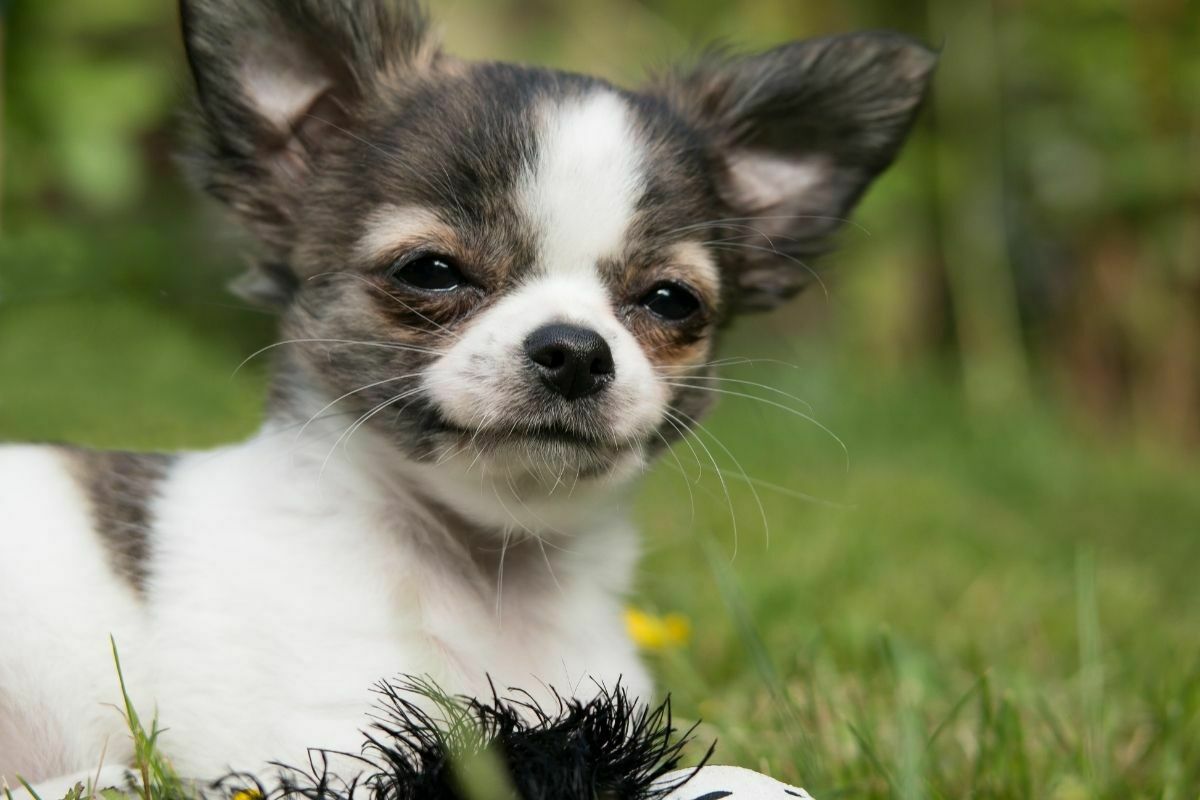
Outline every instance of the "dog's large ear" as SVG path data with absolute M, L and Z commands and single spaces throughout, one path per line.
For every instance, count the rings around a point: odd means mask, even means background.
M 356 112 L 369 106 L 378 91 L 433 63 L 440 56 L 421 10 L 410 0 L 179 0 L 183 36 L 197 91 L 197 140 L 191 153 L 194 169 L 203 187 L 233 209 L 266 245 L 275 263 L 286 262 L 296 203 L 302 197 L 308 175 L 331 139 L 352 134 Z
M 915 117 L 936 63 L 936 55 L 915 41 L 894 33 L 860 33 L 791 43 L 752 57 L 710 56 L 691 69 L 668 76 L 655 86 L 682 114 L 707 132 L 717 148 L 720 172 L 718 184 L 733 218 L 729 228 L 746 247 L 733 247 L 739 258 L 736 310 L 768 309 L 799 291 L 813 275 L 803 261 L 828 249 L 830 235 L 835 232 L 871 181 L 893 161 Z

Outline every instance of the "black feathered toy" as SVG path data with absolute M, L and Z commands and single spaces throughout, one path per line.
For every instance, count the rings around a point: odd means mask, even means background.
M 360 756 L 363 774 L 352 782 L 337 780 L 326 769 L 330 753 L 314 750 L 308 770 L 283 766 L 272 784 L 244 775 L 231 776 L 218 784 L 230 798 L 253 796 L 267 800 L 741 800 L 809 798 L 808 793 L 752 771 L 734 767 L 706 766 L 712 747 L 697 767 L 681 768 L 682 751 L 694 729 L 679 731 L 673 724 L 669 699 L 654 709 L 631 700 L 622 688 L 602 689 L 589 701 L 557 697 L 557 707 L 547 710 L 527 695 L 504 699 L 495 692 L 489 701 L 444 695 L 429 683 L 410 680 L 379 685 L 380 705 Z

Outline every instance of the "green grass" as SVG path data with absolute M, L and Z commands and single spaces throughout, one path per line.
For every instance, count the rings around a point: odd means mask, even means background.
M 192 796 L 158 747 L 158 740 L 162 731 L 156 714 L 147 730 L 130 697 L 121 665 L 117 643 L 110 638 L 115 669 L 124 705 L 121 709 L 134 746 L 132 768 L 136 774 L 139 800 L 183 800 Z
M 94 784 L 90 778 L 86 785 L 78 782 L 61 800 L 196 800 L 199 796 L 182 781 L 158 747 L 158 738 L 162 732 L 156 715 L 152 720 L 149 731 L 144 726 L 128 692 L 116 642 L 110 638 L 115 677 L 120 689 L 123 706 L 114 710 L 122 715 L 134 747 L 133 760 L 129 765 L 134 783 L 128 795 L 122 789 Z M 33 800 L 60 800 L 59 798 L 42 797 L 24 777 L 18 775 L 17 780 Z M 3 800 L 14 800 L 11 788 L 4 784 L 2 794 Z M 103 764 L 97 764 L 97 771 Z
M 952 381 L 935 370 L 898 377 L 877 376 L 840 359 L 799 350 L 780 354 L 797 368 L 759 364 L 730 368 L 725 375 L 775 386 L 812 403 L 812 415 L 844 440 L 846 451 L 815 426 L 775 408 L 729 397 L 700 438 L 726 470 L 729 502 L 700 445 L 680 447 L 649 475 L 637 512 L 649 542 L 637 602 L 648 609 L 690 616 L 694 633 L 686 647 L 649 655 L 685 722 L 702 718 L 695 754 L 718 737 L 717 761 L 743 764 L 805 786 L 822 798 L 1196 798 L 1200 781 L 1200 477 L 1196 462 L 1132 442 L 1093 438 L 1068 415 L 1043 406 L 968 418 Z M 70 439 L 100 446 L 167 447 L 206 445 L 243 435 L 254 427 L 263 379 L 253 368 L 231 379 L 232 370 L 266 336 L 263 325 L 223 326 L 228 310 L 158 303 L 154 293 L 84 292 L 33 298 L 18 279 L 0 318 L 0 439 Z M 758 483 L 770 531 L 769 546 L 757 504 L 724 445 Z M 759 355 L 752 323 L 725 348 L 729 355 Z
M 653 539 L 641 586 L 648 603 L 692 615 L 697 636 L 688 651 L 661 656 L 659 673 L 689 716 L 705 719 L 703 734 L 722 738 L 721 757 L 777 774 L 825 797 L 1196 797 L 1200 787 L 1200 601 L 1200 472 L 1148 448 L 1092 441 L 1046 409 L 1023 409 L 970 420 L 947 382 L 934 374 L 876 381 L 802 356 L 799 369 L 750 376 L 809 399 L 818 418 L 845 439 L 852 463 L 847 473 L 840 450 L 783 413 L 756 412 L 753 401 L 727 402 L 711 426 L 751 475 L 833 502 L 808 502 L 759 489 L 772 535 L 767 546 L 755 501 L 741 484 L 731 486 L 741 542 L 734 557 L 728 501 L 714 480 L 696 496 L 696 523 L 678 471 L 658 469 L 642 499 L 640 516 Z

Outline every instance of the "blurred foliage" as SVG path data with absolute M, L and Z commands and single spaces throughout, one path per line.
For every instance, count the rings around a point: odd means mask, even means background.
M 816 294 L 790 314 L 798 331 L 833 333 L 849 355 L 892 371 L 933 359 L 961 374 L 968 402 L 979 410 L 1048 393 L 1101 429 L 1124 429 L 1187 445 L 1200 442 L 1200 108 L 1200 7 L 1196 0 L 904 0 L 865 0 L 836 4 L 765 0 L 746 5 L 712 0 L 453 0 L 433 7 L 451 49 L 473 57 L 515 59 L 595 72 L 629 83 L 718 39 L 753 49 L 795 37 L 863 27 L 896 27 L 943 48 L 938 85 L 916 140 L 866 204 L 841 253 L 826 261 L 837 287 L 832 301 Z M 174 4 L 160 0 L 14 0 L 5 20 L 3 236 L 0 287 L 10 305 L 25 297 L 95 291 L 98 281 L 130 298 L 157 303 L 164 292 L 182 303 L 207 298 L 237 258 L 194 197 L 184 192 L 170 156 L 178 142 L 177 116 L 189 87 L 177 37 Z M 111 253 L 118 238 L 142 257 L 118 262 Z M 243 314 L 250 339 L 263 333 L 263 323 Z

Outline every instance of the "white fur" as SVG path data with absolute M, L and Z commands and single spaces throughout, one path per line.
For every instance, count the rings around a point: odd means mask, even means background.
M 597 91 L 565 103 L 548 103 L 540 109 L 537 162 L 525 177 L 520 198 L 525 213 L 539 235 L 539 267 L 549 274 L 594 274 L 598 260 L 619 255 L 644 182 L 644 149 L 637 140 L 630 111 L 622 99 L 612 91 Z
M 667 397 L 637 341 L 615 316 L 607 291 L 596 277 L 589 275 L 560 276 L 556 275 L 532 280 L 487 311 L 430 369 L 429 388 L 445 414 L 455 423 L 472 428 L 484 422 L 504 428 L 522 413 L 522 407 L 503 407 L 515 373 L 528 372 L 522 343 L 534 330 L 552 322 L 574 323 L 594 330 L 608 341 L 615 367 L 615 380 L 606 390 L 606 414 L 595 422 L 620 438 L 636 438 L 646 435 L 660 424 Z
M 166 729 L 161 745 L 183 775 L 211 779 L 231 769 L 261 770 L 272 760 L 305 764 L 310 746 L 357 751 L 376 680 L 403 674 L 428 675 L 452 692 L 487 693 L 489 674 L 499 687 L 520 686 L 544 698 L 550 685 L 566 693 L 593 691 L 592 678 L 612 684 L 620 677 L 636 693 L 645 695 L 649 683 L 620 622 L 620 597 L 626 592 L 637 548 L 623 518 L 592 519 L 568 544 L 509 556 L 501 601 L 497 602 L 500 576 L 443 540 L 437 525 L 421 517 L 400 473 L 375 459 L 384 446 L 366 432 L 324 464 L 335 428 L 297 442 L 293 430 L 267 430 L 246 444 L 188 456 L 173 470 L 157 505 L 152 575 L 144 605 L 109 570 L 65 461 L 48 449 L 0 448 L 0 632 L 0 732 L 0 773 L 13 783 L 17 771 L 39 780 L 95 768 L 106 746 L 108 763 L 124 763 L 129 756 L 107 636 L 115 635 L 133 697 L 148 719 L 156 708 Z
M 122 642 L 133 687 L 145 689 L 142 673 L 137 669 L 144 640 L 139 636 L 141 611 L 131 589 L 112 573 L 85 507 L 85 501 L 63 457 L 50 450 L 31 447 L 0 447 L 0 774 L 15 786 L 14 772 L 19 769 L 36 779 L 98 766 L 106 747 L 110 760 L 128 759 L 129 749 L 119 715 L 107 705 L 120 701 L 108 638 L 110 634 Z

